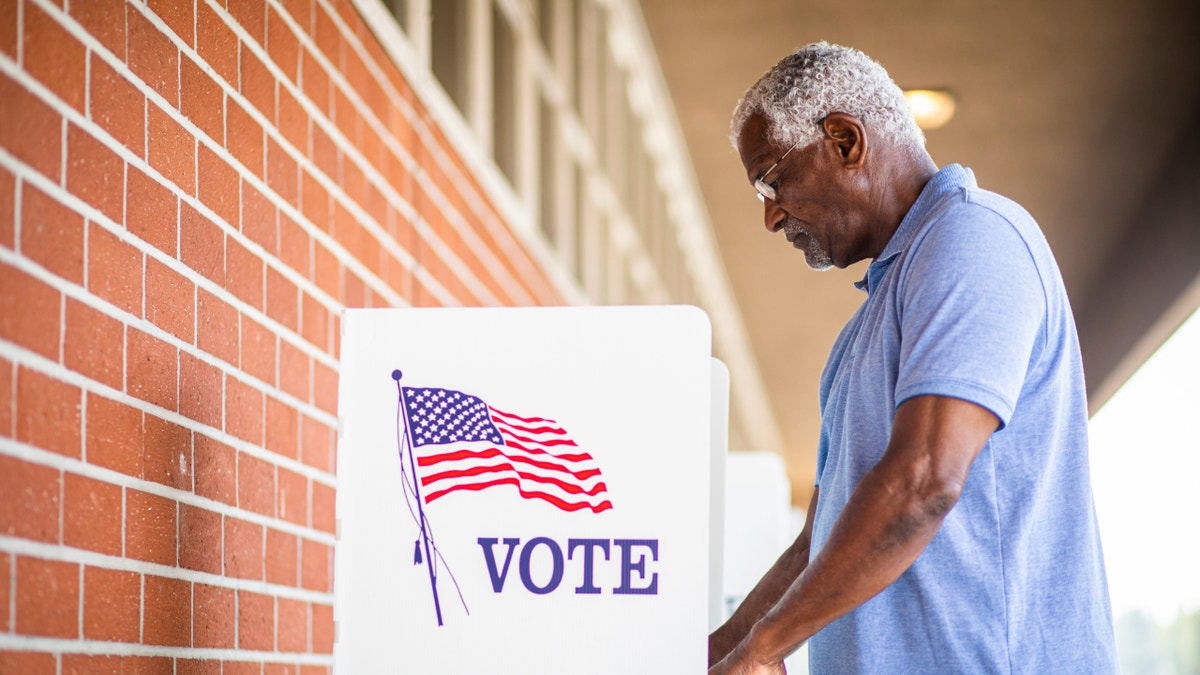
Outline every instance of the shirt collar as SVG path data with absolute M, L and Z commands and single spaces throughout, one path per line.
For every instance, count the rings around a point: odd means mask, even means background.
M 916 201 L 906 214 L 882 253 L 869 266 L 863 280 L 854 283 L 856 287 L 869 293 L 876 288 L 893 261 L 909 245 L 928 216 L 945 195 L 963 188 L 976 188 L 977 184 L 972 171 L 957 164 L 950 164 L 940 170 L 929 180 Z

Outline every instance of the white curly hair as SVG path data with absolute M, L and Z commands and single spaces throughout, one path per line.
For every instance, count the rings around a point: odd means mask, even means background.
M 806 147 L 824 136 L 819 124 L 829 113 L 842 112 L 857 117 L 871 130 L 899 145 L 922 149 L 925 144 L 924 134 L 917 125 L 902 92 L 881 65 L 859 50 L 825 42 L 802 46 L 781 60 L 748 89 L 734 110 L 730 139 L 736 149 L 743 126 L 756 113 L 761 113 L 767 122 L 769 139 L 778 145 Z

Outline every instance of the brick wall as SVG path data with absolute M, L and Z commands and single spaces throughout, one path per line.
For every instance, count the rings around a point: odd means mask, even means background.
M 0 0 L 0 673 L 327 673 L 332 665 L 336 402 L 340 309 L 349 306 L 551 304 L 562 299 L 511 231 L 395 64 L 390 61 L 348 0 Z

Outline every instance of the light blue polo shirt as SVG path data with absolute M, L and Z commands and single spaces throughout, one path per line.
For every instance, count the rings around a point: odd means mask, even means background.
M 932 178 L 860 285 L 868 297 L 837 338 L 820 382 L 821 427 L 817 471 L 820 499 L 814 518 L 813 555 L 819 551 L 855 487 L 886 450 L 896 406 L 917 395 L 933 394 L 969 400 L 994 412 L 1002 423 L 973 464 L 960 499 L 927 549 L 895 583 L 853 612 L 828 626 L 810 640 L 810 664 L 813 675 L 840 673 L 1118 673 L 1109 600 L 1089 478 L 1085 389 L 1076 329 L 1057 265 L 1034 219 L 1013 201 L 978 188 L 971 171 L 951 164 Z

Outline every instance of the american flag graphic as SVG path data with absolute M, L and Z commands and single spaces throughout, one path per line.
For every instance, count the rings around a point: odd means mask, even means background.
M 496 409 L 478 397 L 447 389 L 419 387 L 400 387 L 402 404 L 406 417 L 424 502 L 428 504 L 448 494 L 459 491 L 476 491 L 503 485 L 513 485 L 523 498 L 542 500 L 564 511 L 587 509 L 598 513 L 612 508 L 600 470 L 592 456 L 581 450 L 565 431 L 553 420 L 537 417 L 524 417 Z

